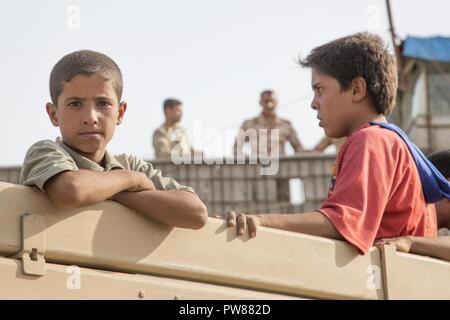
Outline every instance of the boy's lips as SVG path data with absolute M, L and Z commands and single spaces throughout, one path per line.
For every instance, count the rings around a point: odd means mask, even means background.
M 80 136 L 90 137 L 93 136 L 99 136 L 103 133 L 96 131 L 87 131 L 79 133 Z
M 323 119 L 318 116 L 317 115 L 317 119 L 319 120 L 319 126 L 322 126 L 323 122 Z

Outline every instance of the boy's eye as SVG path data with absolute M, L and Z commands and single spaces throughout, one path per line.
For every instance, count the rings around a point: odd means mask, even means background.
M 81 106 L 81 102 L 79 101 L 73 101 L 68 104 L 68 105 L 72 107 L 79 107 Z
M 107 101 L 98 101 L 97 104 L 98 107 L 100 107 L 104 108 L 110 106 L 110 103 Z

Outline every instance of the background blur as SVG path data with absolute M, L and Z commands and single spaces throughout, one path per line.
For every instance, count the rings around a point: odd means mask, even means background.
M 309 70 L 302 70 L 295 62 L 298 55 L 305 56 L 313 47 L 338 37 L 365 30 L 380 34 L 392 48 L 384 0 L 307 1 L 289 0 L 245 0 L 135 1 L 131 2 L 121 1 L 22 1 L 0 0 L 0 87 L 1 93 L 0 166 L 20 165 L 29 146 L 40 139 L 53 139 L 60 133 L 48 120 L 44 104 L 49 101 L 48 78 L 53 65 L 64 55 L 74 50 L 89 49 L 100 51 L 112 57 L 119 65 L 123 73 L 125 86 L 123 98 L 129 105 L 125 121 L 119 128 L 109 148 L 113 152 L 133 153 L 146 159 L 154 157 L 150 139 L 154 129 L 163 122 L 162 101 L 168 97 L 176 97 L 184 101 L 184 115 L 181 125 L 187 129 L 195 148 L 204 150 L 207 156 L 231 155 L 233 139 L 240 124 L 246 119 L 257 115 L 261 111 L 258 102 L 260 90 L 271 88 L 278 92 L 280 101 L 278 114 L 291 120 L 305 146 L 312 147 L 320 140 L 323 134 L 309 105 L 312 97 Z M 450 34 L 449 22 L 450 2 L 441 0 L 418 1 L 394 0 L 392 6 L 397 34 L 404 39 L 408 34 L 421 35 Z M 195 123 L 204 130 L 194 138 Z M 220 130 L 221 134 L 212 134 L 211 130 Z

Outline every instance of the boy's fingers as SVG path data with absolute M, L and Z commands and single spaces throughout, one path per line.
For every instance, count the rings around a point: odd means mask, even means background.
M 388 239 L 379 239 L 381 240 L 377 240 L 374 244 L 374 246 L 378 247 L 382 247 L 384 245 L 388 245 L 393 244 L 391 243 L 393 242 Z
M 247 222 L 249 233 L 250 238 L 252 238 L 256 236 L 257 226 L 256 220 L 255 218 L 251 216 L 247 216 Z
M 240 212 L 237 218 L 237 229 L 238 235 L 243 235 L 246 227 L 246 218 L 245 214 L 241 213 Z
M 380 241 L 376 241 L 374 244 L 375 247 L 381 247 L 384 243 L 384 241 L 378 240 Z
M 227 212 L 227 223 L 228 227 L 231 227 L 236 225 L 236 213 L 233 211 L 231 210 Z

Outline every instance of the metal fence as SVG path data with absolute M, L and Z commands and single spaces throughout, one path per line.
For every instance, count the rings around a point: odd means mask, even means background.
M 333 164 L 335 160 L 335 155 L 314 154 L 306 154 L 280 158 L 278 171 L 272 175 L 262 175 L 260 171 L 268 166 L 260 163 L 268 163 L 261 161 L 251 164 L 247 161 L 242 165 L 228 159 L 215 159 L 214 164 L 184 164 L 176 165 L 170 161 L 151 161 L 154 167 L 161 170 L 163 175 L 174 178 L 181 183 L 193 187 L 206 205 L 210 215 L 223 214 L 228 210 L 258 213 L 280 212 L 285 213 L 310 211 L 318 208 L 326 197 Z M 19 183 L 20 167 L 5 167 L 0 169 L 0 180 L 12 183 Z

